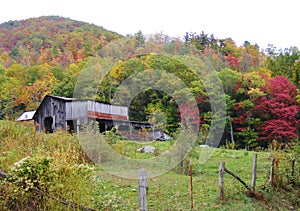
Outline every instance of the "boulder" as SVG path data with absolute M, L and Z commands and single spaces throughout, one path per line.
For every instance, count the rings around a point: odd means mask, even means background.
M 155 147 L 151 146 L 144 146 L 136 150 L 141 152 L 144 153 L 154 153 L 155 149 Z

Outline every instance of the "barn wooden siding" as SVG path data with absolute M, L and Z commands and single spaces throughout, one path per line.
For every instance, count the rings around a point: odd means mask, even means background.
M 73 99 L 67 98 L 62 98 L 50 96 L 46 96 L 36 111 L 35 116 L 34 114 L 34 119 L 38 125 L 38 130 L 44 130 L 45 128 L 45 119 L 48 118 L 52 118 L 53 122 L 52 121 L 52 126 L 53 132 L 55 132 L 57 128 L 62 128 L 60 129 L 66 130 L 67 126 L 66 121 L 66 102 L 71 100 Z
M 66 102 L 66 119 L 69 120 L 79 119 L 83 118 L 87 118 L 87 101 L 68 101 L 70 102 Z
M 128 108 L 124 106 L 112 105 L 89 100 L 77 100 L 73 98 L 67 98 L 47 95 L 42 102 L 36 112 L 34 116 L 34 120 L 38 123 L 38 130 L 45 130 L 45 118 L 52 118 L 52 123 L 53 133 L 58 128 L 65 130 L 67 129 L 67 121 L 73 120 L 77 127 L 78 126 L 87 123 L 89 118 L 93 119 L 114 120 L 128 120 Z
M 102 119 L 121 120 L 128 120 L 128 109 L 127 107 L 114 105 L 96 102 L 94 101 L 88 101 L 87 104 L 87 113 L 88 117 L 96 119 Z
M 66 119 L 69 120 L 80 119 L 84 118 L 85 119 L 90 118 L 107 119 L 111 119 L 128 120 L 128 108 L 123 106 L 112 105 L 93 101 L 89 100 L 84 100 L 86 101 L 76 101 L 66 102 Z

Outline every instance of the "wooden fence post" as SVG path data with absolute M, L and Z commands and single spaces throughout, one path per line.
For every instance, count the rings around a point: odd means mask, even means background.
M 142 169 L 139 171 L 138 188 L 138 198 L 140 207 L 140 211 L 147 211 L 147 200 L 146 196 L 147 192 L 147 173 L 146 169 Z
M 253 192 L 255 192 L 256 178 L 257 162 L 257 153 L 254 153 L 253 155 L 253 159 L 252 174 L 252 179 L 251 188 Z
M 192 160 L 190 160 L 190 191 L 191 205 L 191 209 L 192 211 L 194 207 L 193 194 L 193 177 L 192 173 L 193 171 Z
M 225 162 L 220 162 L 219 169 L 219 194 L 218 198 L 221 200 L 225 199 L 224 198 L 224 179 L 223 175 L 224 177 Z
M 273 186 L 273 182 L 274 172 L 274 166 L 275 160 L 272 156 L 271 161 L 270 173 L 269 184 L 271 186 Z

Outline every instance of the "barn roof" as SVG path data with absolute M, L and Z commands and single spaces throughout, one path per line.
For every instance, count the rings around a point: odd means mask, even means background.
M 59 99 L 66 101 L 74 101 L 78 99 L 74 98 L 70 98 L 58 96 L 51 95 L 46 95 L 45 99 L 47 96 L 49 97 Z
M 112 104 L 105 102 L 100 101 L 92 99 L 83 99 L 71 98 L 58 96 L 52 95 L 46 95 L 40 104 L 40 106 L 47 97 L 48 97 L 57 99 L 70 102 L 71 101 L 91 101 L 100 103 L 110 105 L 118 106 L 122 107 L 126 107 L 128 106 L 120 105 Z
M 34 115 L 36 111 L 27 111 L 29 112 L 25 112 L 20 116 L 18 117 L 17 121 L 23 121 L 32 120 Z

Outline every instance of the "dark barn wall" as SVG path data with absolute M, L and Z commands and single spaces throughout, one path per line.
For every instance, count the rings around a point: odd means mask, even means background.
M 62 128 L 60 129 L 66 130 L 66 103 L 65 101 L 61 99 L 48 96 L 46 96 L 40 106 L 37 110 L 34 118 L 35 120 L 38 124 L 38 130 L 45 130 L 46 128 L 46 132 L 55 132 L 57 128 Z M 52 119 L 52 127 L 53 128 L 49 129 L 49 124 L 51 117 Z

